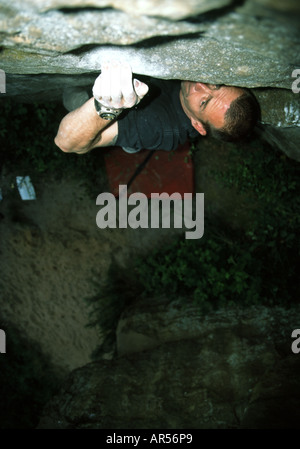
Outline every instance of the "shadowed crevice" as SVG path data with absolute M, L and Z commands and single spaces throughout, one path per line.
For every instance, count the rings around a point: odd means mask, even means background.
M 153 48 L 157 46 L 170 43 L 176 41 L 192 39 L 201 38 L 206 33 L 201 31 L 201 32 L 182 34 L 184 35 L 164 36 L 155 36 L 143 40 L 133 44 L 125 45 L 106 43 L 108 44 L 86 44 L 68 51 L 63 54 L 67 54 L 76 55 L 76 56 L 87 53 L 87 52 L 100 47 L 107 47 L 124 48 L 128 47 L 132 48 L 141 49 Z
M 52 11 L 56 11 L 61 12 L 67 15 L 70 14 L 80 14 L 84 12 L 103 12 L 114 11 L 123 12 L 119 9 L 118 9 L 111 7 L 95 7 L 91 6 L 87 7 L 83 6 L 82 7 L 78 6 L 76 7 L 72 6 L 68 7 L 69 6 L 63 6 L 65 7 L 57 8 L 49 8 L 44 10 L 44 13 Z
M 206 12 L 205 12 L 195 15 L 190 16 L 179 20 L 181 22 L 183 21 L 188 22 L 194 24 L 198 24 L 204 22 L 209 22 L 214 21 L 221 18 L 226 15 L 229 14 L 235 10 L 235 8 L 243 6 L 245 2 L 245 0 L 235 0 L 229 5 L 221 7 L 217 7 Z

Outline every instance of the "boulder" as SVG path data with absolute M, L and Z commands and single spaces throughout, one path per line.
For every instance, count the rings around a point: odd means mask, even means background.
M 300 357 L 291 351 L 291 333 L 299 322 L 300 309 L 286 310 L 279 307 L 269 308 L 259 306 L 241 310 L 221 310 L 202 317 L 195 307 L 161 304 L 149 299 L 145 303 L 131 307 L 123 316 L 119 324 L 118 335 L 119 356 L 115 359 L 93 362 L 72 372 L 59 394 L 52 399 L 45 409 L 38 428 L 89 429 L 159 429 L 246 428 L 284 428 L 299 427 L 298 418 L 300 403 Z
M 76 74 L 98 72 L 101 68 L 101 61 L 108 58 L 116 58 L 120 60 L 129 60 L 135 73 L 167 79 L 187 79 L 249 87 L 277 87 L 289 89 L 291 85 L 291 73 L 298 65 L 297 55 L 300 41 L 298 28 L 294 22 L 280 19 L 276 12 L 264 9 L 264 15 L 256 13 L 256 7 L 250 0 L 248 7 L 234 7 L 234 2 L 225 1 L 203 2 L 172 2 L 172 10 L 176 16 L 181 14 L 183 3 L 185 11 L 190 10 L 189 18 L 171 21 L 164 11 L 170 9 L 170 2 L 163 2 L 168 8 L 161 8 L 161 13 L 156 13 L 157 1 L 140 2 L 132 1 L 125 2 L 127 12 L 111 8 L 79 7 L 76 2 L 63 2 L 55 0 L 48 2 L 27 0 L 10 3 L 5 0 L 1 0 L 0 4 L 4 7 L 1 14 L 2 50 L 0 57 L 0 66 L 7 74 Z M 213 10 L 209 15 L 198 14 L 208 2 Z M 216 9 L 216 5 L 232 4 L 231 7 Z M 151 15 L 145 15 L 145 11 L 151 9 L 154 2 L 155 6 Z M 148 4 L 146 8 L 135 7 Z M 200 11 L 196 7 L 196 3 L 201 6 Z
M 18 101 L 61 101 L 64 87 L 88 85 L 91 95 L 91 85 L 101 69 L 101 62 L 108 59 L 129 60 L 135 74 L 167 79 L 183 79 L 253 88 L 262 106 L 262 123 L 267 125 L 261 134 L 264 139 L 281 149 L 290 157 L 300 160 L 298 147 L 300 119 L 299 95 L 292 93 L 293 73 L 300 65 L 299 55 L 300 39 L 298 23 L 300 11 L 298 2 L 290 0 L 283 3 L 275 0 L 248 0 L 244 2 L 229 0 L 189 0 L 185 1 L 155 0 L 140 1 L 102 0 L 18 0 L 12 3 L 7 0 L 0 0 L 1 10 L 0 17 L 1 37 L 0 68 L 5 72 L 6 87 L 0 91 L 7 97 L 13 97 Z

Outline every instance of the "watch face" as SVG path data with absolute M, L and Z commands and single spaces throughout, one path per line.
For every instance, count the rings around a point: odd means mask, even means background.
M 113 120 L 116 116 L 116 114 L 107 112 L 104 112 L 100 114 L 100 117 L 105 120 Z

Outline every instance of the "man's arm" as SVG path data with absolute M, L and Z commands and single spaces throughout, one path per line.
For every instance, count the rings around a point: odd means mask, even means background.
M 94 98 L 103 106 L 112 109 L 121 110 L 133 107 L 145 96 L 148 90 L 148 86 L 136 79 L 132 80 L 132 72 L 129 64 L 125 63 L 112 62 L 112 63 L 103 63 L 102 72 L 95 81 L 93 88 L 93 97 L 79 108 L 71 112 L 64 117 L 60 124 L 59 129 L 54 141 L 57 146 L 64 152 L 74 152 L 80 154 L 85 153 L 96 147 L 102 147 L 113 145 L 118 135 L 118 125 L 117 120 L 109 121 L 100 117 L 95 109 Z
M 95 109 L 94 102 L 94 96 L 79 108 L 66 115 L 61 122 L 56 136 L 54 140 L 55 144 L 64 152 L 74 152 L 80 154 L 86 153 L 96 147 L 103 146 L 110 146 L 115 140 L 118 134 L 118 125 L 117 121 L 110 122 L 99 117 Z

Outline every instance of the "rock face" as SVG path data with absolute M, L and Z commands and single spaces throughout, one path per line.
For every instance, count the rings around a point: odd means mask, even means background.
M 300 161 L 299 143 L 300 133 L 300 94 L 295 93 L 291 90 L 283 89 L 252 89 L 261 107 L 261 120 L 262 126 L 257 127 L 257 133 L 274 148 L 278 148 L 284 152 L 290 158 Z
M 182 308 L 175 303 L 168 305 L 151 300 L 146 303 L 134 306 L 123 315 L 118 327 L 118 343 L 119 357 L 110 361 L 94 362 L 76 370 L 70 375 L 61 392 L 49 403 L 39 424 L 39 428 L 77 428 L 132 429 L 163 428 L 167 429 L 202 428 L 288 428 L 299 427 L 298 418 L 300 403 L 300 357 L 291 351 L 291 332 L 299 322 L 300 308 L 288 311 L 278 308 L 270 309 L 259 307 L 243 310 L 221 311 L 202 317 L 195 307 Z
M 8 74 L 78 74 L 100 70 L 103 59 L 112 57 L 130 61 L 134 72 L 166 79 L 187 79 L 252 87 L 291 87 L 291 73 L 297 66 L 297 48 L 300 42 L 296 21 L 282 18 L 278 13 L 248 1 L 244 7 L 233 7 L 237 2 L 227 0 L 172 2 L 166 0 L 161 3 L 154 0 L 140 1 L 85 2 L 77 2 L 54 0 L 48 2 L 28 0 L 13 3 L 1 0 L 3 8 L 1 16 L 2 42 L 0 65 Z M 201 14 L 213 9 L 209 16 Z M 108 8 L 107 5 L 124 10 Z
M 262 123 L 268 125 L 262 137 L 285 152 L 288 156 L 300 160 L 298 147 L 300 119 L 299 95 L 291 91 L 294 70 L 300 67 L 299 52 L 300 45 L 299 24 L 300 11 L 299 2 L 292 0 L 281 2 L 274 0 L 248 0 L 244 2 L 229 0 L 187 0 L 183 2 L 179 0 L 131 0 L 126 2 L 119 0 L 18 0 L 13 3 L 7 0 L 0 0 L 1 11 L 0 16 L 1 38 L 0 68 L 6 73 L 6 97 L 12 96 L 21 101 L 61 101 L 63 88 L 67 86 L 91 85 L 101 69 L 101 61 L 108 59 L 129 60 L 134 73 L 166 79 L 183 79 L 253 88 L 262 102 Z

